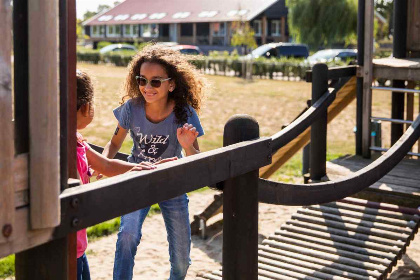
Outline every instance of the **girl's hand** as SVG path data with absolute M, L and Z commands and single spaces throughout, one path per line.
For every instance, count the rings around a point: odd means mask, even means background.
M 95 170 L 94 171 L 92 174 L 92 178 L 94 176 L 96 176 L 96 180 L 101 180 L 99 179 L 103 178 L 103 174 L 100 173 Z
M 149 162 L 142 162 L 138 164 L 129 171 L 135 171 L 150 170 L 158 168 L 153 164 Z
M 199 134 L 196 130 L 196 129 L 193 125 L 186 123 L 181 127 L 177 129 L 177 138 L 180 144 L 185 150 L 193 148 L 193 144 L 197 138 L 198 134 Z

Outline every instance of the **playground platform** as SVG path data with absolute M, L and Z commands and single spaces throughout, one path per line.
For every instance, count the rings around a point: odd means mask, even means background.
M 351 197 L 339 201 L 305 207 L 300 208 L 289 220 L 259 245 L 258 250 L 258 272 L 260 280 L 275 279 L 287 280 L 296 279 L 358 279 L 362 280 L 381 279 L 386 279 L 404 253 L 417 232 L 420 221 L 419 211 L 414 205 L 420 205 L 420 160 L 404 159 L 401 163 L 380 180 L 365 190 Z M 346 156 L 327 163 L 328 178 L 333 181 L 348 176 L 366 166 L 373 161 L 356 156 Z M 197 279 L 218 280 L 222 279 L 222 271 L 218 270 L 201 274 Z
M 413 159 L 405 159 L 380 180 L 363 191 L 354 195 L 354 197 L 365 199 L 372 201 L 395 204 L 404 207 L 417 208 L 420 204 L 420 161 Z M 366 159 L 359 156 L 355 156 L 345 156 L 327 163 L 327 170 L 328 178 L 333 181 L 347 176 L 361 169 L 371 163 L 374 159 Z

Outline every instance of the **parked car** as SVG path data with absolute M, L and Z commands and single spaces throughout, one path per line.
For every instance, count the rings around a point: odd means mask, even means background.
M 196 55 L 202 55 L 203 53 L 200 49 L 199 47 L 191 45 L 176 45 L 171 47 L 174 49 L 180 51 L 181 54 Z
M 354 62 L 357 58 L 357 49 L 324 49 L 326 50 L 321 50 L 310 56 L 307 59 L 307 60 L 311 66 L 319 62 L 327 62 L 336 61 L 349 62 L 353 61 Z
M 252 51 L 252 52 L 245 57 L 250 58 L 256 58 L 260 57 L 271 58 L 279 58 L 283 57 L 292 58 L 307 58 L 309 55 L 309 51 L 308 46 L 304 44 L 286 43 L 271 43 L 265 44 L 260 46 Z
M 137 51 L 137 49 L 135 46 L 126 44 L 111 44 L 100 49 L 99 53 L 104 54 L 109 52 L 122 51 Z

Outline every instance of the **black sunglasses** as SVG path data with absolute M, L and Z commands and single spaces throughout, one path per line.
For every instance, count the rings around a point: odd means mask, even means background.
M 149 80 L 145 78 L 140 76 L 135 76 L 136 80 L 139 86 L 146 86 L 150 81 L 150 85 L 155 88 L 159 88 L 161 86 L 162 82 L 170 80 L 172 78 L 161 79 L 157 79 L 157 78 Z

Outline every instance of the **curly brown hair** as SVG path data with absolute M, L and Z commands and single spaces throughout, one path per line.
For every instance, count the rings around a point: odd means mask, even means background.
M 79 110 L 81 106 L 87 104 L 91 104 L 93 103 L 94 91 L 92 80 L 86 72 L 79 70 L 76 71 L 77 83 L 77 110 Z
M 171 80 L 175 82 L 175 88 L 168 96 L 169 100 L 174 100 L 175 104 L 174 111 L 177 123 L 186 123 L 189 112 L 187 112 L 189 105 L 198 112 L 200 111 L 204 89 L 207 83 L 202 75 L 193 65 L 188 62 L 187 58 L 176 50 L 161 45 L 153 44 L 145 47 L 134 57 L 128 66 L 129 72 L 126 79 L 123 90 L 124 92 L 122 100 L 123 104 L 128 99 L 139 98 L 144 104 L 145 100 L 140 91 L 135 77 L 139 75 L 141 66 L 144 62 L 155 63 L 163 66 Z

